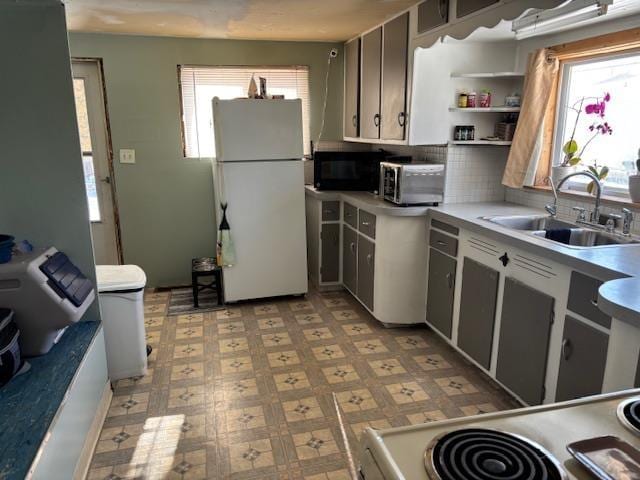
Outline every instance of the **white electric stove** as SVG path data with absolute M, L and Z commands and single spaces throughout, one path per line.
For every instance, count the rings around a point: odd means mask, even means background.
M 614 435 L 640 450 L 640 388 L 616 393 L 595 396 L 573 401 L 443 421 L 419 425 L 381 430 L 366 429 L 362 439 L 359 460 L 360 476 L 366 480 L 469 480 L 473 479 L 585 480 L 594 479 L 567 451 L 566 446 L 573 442 L 599 436 Z

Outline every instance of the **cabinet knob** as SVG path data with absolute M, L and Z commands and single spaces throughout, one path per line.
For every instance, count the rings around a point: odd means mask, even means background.
M 380 114 L 375 114 L 373 118 L 374 124 L 377 128 L 380 124 Z
M 352 242 L 350 244 L 350 250 L 355 253 L 355 244 L 356 243 Z
M 404 112 L 400 112 L 397 119 L 400 126 L 403 127 L 405 126 L 406 120 L 406 113 Z
M 352 123 L 353 127 L 357 127 L 357 115 L 353 115 L 352 119 Z
M 367 264 L 371 265 L 372 259 L 373 258 L 371 254 L 367 254 L 366 258 Z
M 447 284 L 450 290 L 451 289 L 453 288 L 453 277 L 451 273 L 447 273 L 446 276 Z

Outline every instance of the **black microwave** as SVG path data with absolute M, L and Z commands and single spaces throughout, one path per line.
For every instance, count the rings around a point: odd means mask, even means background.
M 384 159 L 384 152 L 367 151 L 361 152 L 317 151 L 314 155 L 314 186 L 319 190 L 377 191 L 379 187 L 380 164 Z

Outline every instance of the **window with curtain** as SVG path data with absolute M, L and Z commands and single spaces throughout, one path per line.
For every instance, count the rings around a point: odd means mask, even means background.
M 636 172 L 636 161 L 640 147 L 640 138 L 637 132 L 637 123 L 640 110 L 640 52 L 613 54 L 562 62 L 560 91 L 552 163 L 559 166 L 564 157 L 563 146 L 573 137 L 579 150 L 574 155 L 581 155 L 580 170 L 595 165 L 599 172 L 605 166 L 609 171 L 603 182 L 608 195 L 625 195 L 628 190 L 628 175 Z M 589 181 L 586 177 L 576 177 L 570 184 L 573 189 L 584 190 Z
M 305 155 L 310 152 L 309 115 L 309 66 L 195 66 L 179 65 L 178 69 L 180 85 L 183 143 L 184 157 L 215 157 L 215 147 L 211 101 L 215 97 L 230 99 L 247 96 L 248 87 L 253 74 L 257 85 L 259 85 L 259 76 L 267 79 L 267 94 L 272 95 L 283 95 L 287 99 L 301 98 L 302 104 L 303 135 Z

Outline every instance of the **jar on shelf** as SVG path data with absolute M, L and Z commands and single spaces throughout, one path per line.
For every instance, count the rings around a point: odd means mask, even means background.
M 477 105 L 476 98 L 477 100 L 476 92 L 469 92 L 467 96 L 467 107 L 469 108 L 473 108 L 477 107 Z
M 490 91 L 486 90 L 483 90 L 480 95 L 479 98 L 479 107 L 484 108 L 489 108 L 491 105 L 491 95 Z
M 467 108 L 468 104 L 468 96 L 466 92 L 460 92 L 458 96 L 458 107 L 461 108 Z

